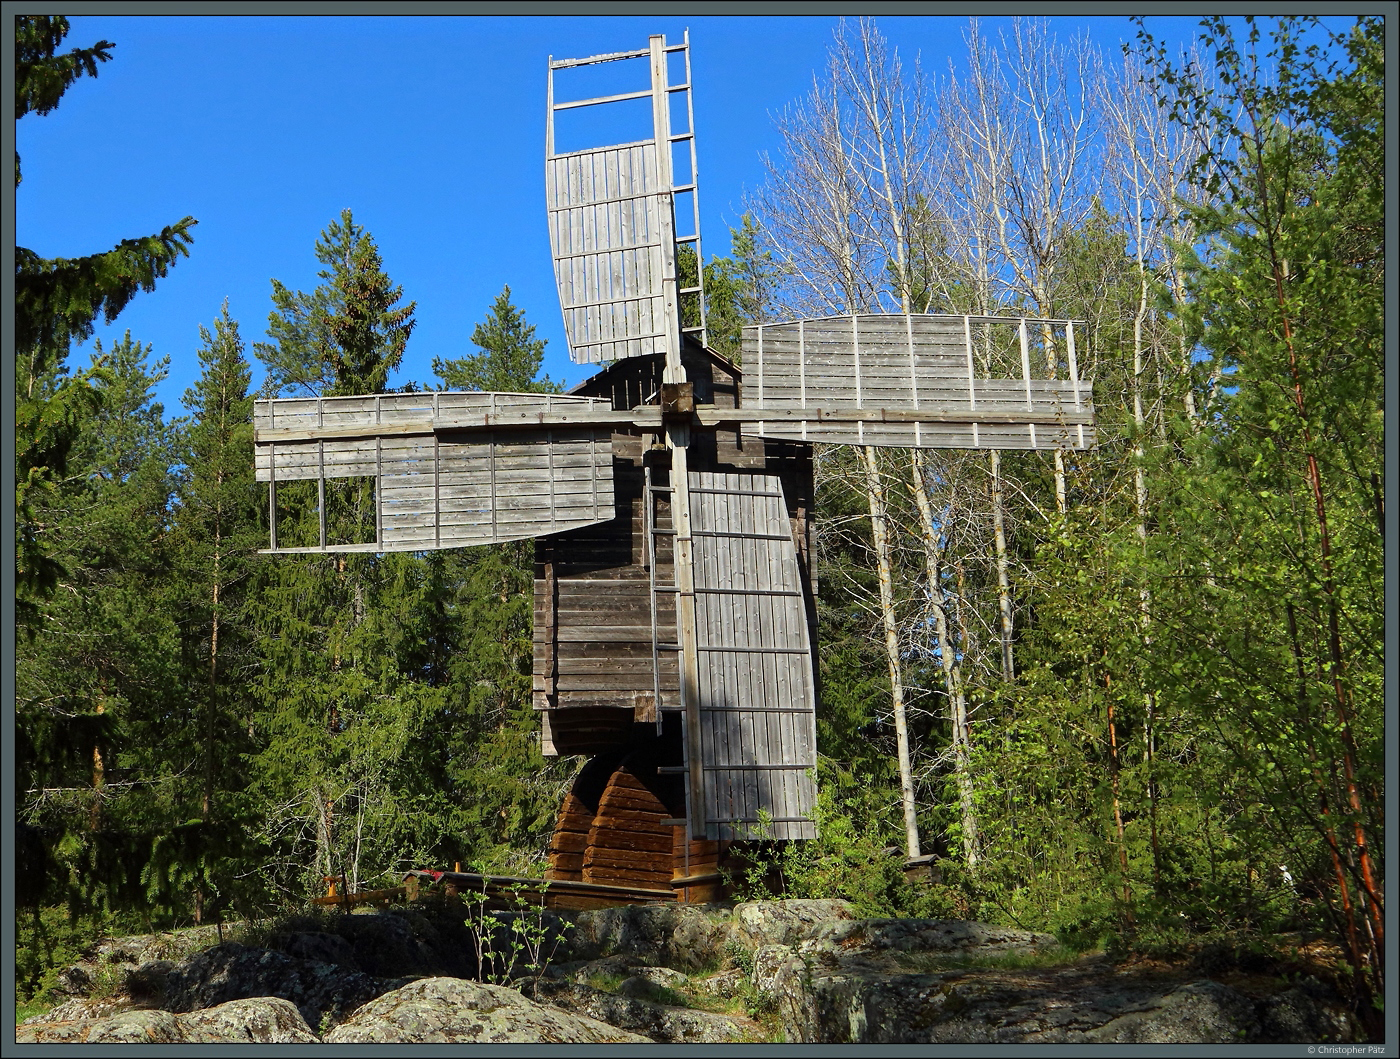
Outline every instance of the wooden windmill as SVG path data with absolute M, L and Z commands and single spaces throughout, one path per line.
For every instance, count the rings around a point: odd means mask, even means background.
M 685 282 L 682 257 L 701 262 L 688 36 L 678 45 L 653 35 L 647 49 L 549 62 L 546 179 L 550 241 L 568 341 L 574 362 L 607 365 L 568 395 L 440 392 L 258 401 L 255 412 L 257 477 L 270 485 L 272 552 L 417 551 L 536 537 L 534 695 L 545 753 L 589 755 L 564 803 L 551 847 L 551 877 L 706 900 L 715 891 L 717 864 L 731 840 L 815 838 L 816 711 L 812 443 L 932 448 L 1085 448 L 1095 441 L 1089 385 L 1078 378 L 1073 322 L 999 317 L 864 314 L 758 325 L 743 330 L 743 369 L 706 347 L 701 268 Z M 276 489 L 281 482 L 336 478 L 371 479 L 375 510 L 371 541 L 329 541 L 322 499 L 319 540 L 289 546 L 277 538 Z M 651 136 L 634 142 L 558 153 L 555 117 L 565 110 L 650 100 Z M 649 68 L 636 91 L 582 99 L 558 99 L 556 74 L 605 62 Z M 1063 378 L 1032 378 L 1033 353 L 1051 356 L 1046 372 Z

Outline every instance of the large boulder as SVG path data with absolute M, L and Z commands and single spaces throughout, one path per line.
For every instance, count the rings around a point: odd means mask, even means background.
M 729 1043 L 760 1040 L 762 1029 L 750 1019 L 707 1012 L 668 1002 L 679 982 L 658 986 L 654 979 L 637 974 L 622 981 L 614 992 L 604 991 L 579 982 L 547 979 L 525 984 L 526 991 L 536 999 L 644 1036 L 651 1040 L 664 1043 Z M 640 968 L 637 970 L 656 972 L 657 968 Z
M 1102 958 L 1050 968 L 986 967 L 902 973 L 894 962 L 875 962 L 858 956 L 820 961 L 815 954 L 777 945 L 760 950 L 753 977 L 775 1004 L 789 1041 L 832 1043 L 1272 1043 L 1362 1040 L 1360 1030 L 1334 997 L 1330 1003 L 1297 991 L 1257 998 L 1212 980 L 1176 981 L 1156 971 L 1120 970 Z
M 510 988 L 451 978 L 420 979 L 368 1002 L 324 1036 L 326 1043 L 650 1043 L 652 1039 L 603 1022 L 530 1000 Z
M 734 907 L 734 938 L 752 950 L 770 944 L 793 945 L 824 926 L 855 919 L 854 909 L 847 901 L 834 899 L 792 899 L 788 900 L 743 902 Z
M 614 955 L 635 957 L 639 962 L 664 965 L 683 970 L 694 970 L 718 962 L 733 931 L 732 915 L 724 906 L 656 904 L 623 906 L 585 911 L 577 914 L 575 925 L 554 958 L 560 961 L 586 961 Z
M 174 1012 L 189 1012 L 251 997 L 279 997 L 294 1004 L 308 1025 L 320 1029 L 325 1022 L 335 1022 L 368 1001 L 404 984 L 404 980 L 381 979 L 335 964 L 298 959 L 281 952 L 250 948 L 229 941 L 200 954 L 170 975 L 165 1007 Z
M 45 1017 L 46 1021 L 27 1020 L 16 1032 L 16 1044 L 125 1043 L 150 1044 L 205 1044 L 238 1043 L 281 1044 L 315 1043 L 317 1039 L 293 1004 L 279 998 L 261 997 L 234 1001 L 199 1011 L 181 1014 L 152 1009 L 128 1011 L 102 1017 L 61 1020 Z

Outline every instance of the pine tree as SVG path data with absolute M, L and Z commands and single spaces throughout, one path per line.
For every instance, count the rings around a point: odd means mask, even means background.
M 70 343 L 91 337 L 99 313 L 110 324 L 140 289 L 149 292 L 187 250 L 195 220 L 187 217 L 157 234 L 123 241 L 106 253 L 76 258 L 45 259 L 26 247 L 16 247 L 16 411 L 17 617 L 28 625 L 37 617 L 36 602 L 54 589 L 63 571 L 53 556 L 46 529 L 33 510 L 65 477 L 68 455 L 85 418 L 96 410 L 104 364 L 99 360 L 87 371 L 69 377 L 64 370 Z M 96 77 L 98 63 L 110 60 L 108 41 L 61 55 L 55 53 L 69 30 L 64 17 L 24 15 L 16 17 L 16 118 L 53 112 L 66 90 L 83 75 Z M 16 183 L 20 178 L 20 159 L 16 152 Z
M 415 301 L 397 308 L 403 289 L 391 283 L 374 240 L 363 226 L 355 224 L 348 208 L 322 232 L 315 246 L 315 257 L 326 267 L 318 273 L 322 282 L 312 293 L 293 292 L 276 279 L 272 279 L 274 310 L 269 316 L 268 332 L 275 342 L 255 344 L 255 352 L 267 368 L 266 396 L 276 396 L 291 392 L 327 396 L 386 392 L 389 374 L 399 365 L 414 327 Z
M 510 289 L 507 284 L 494 302 L 485 320 L 476 324 L 470 340 L 481 352 L 464 357 L 451 359 L 434 358 L 432 368 L 448 388 L 492 392 L 559 392 L 563 389 L 548 376 L 538 377 L 547 341 L 534 339 L 535 327 L 526 323 L 524 312 L 511 303 Z

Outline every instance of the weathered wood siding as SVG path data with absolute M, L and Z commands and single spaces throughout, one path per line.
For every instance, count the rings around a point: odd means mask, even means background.
M 1004 318 L 919 315 L 857 315 L 752 326 L 743 330 L 743 354 L 747 372 L 743 394 L 744 408 L 775 409 L 929 411 L 929 422 L 876 424 L 757 424 L 747 429 L 759 436 L 832 443 L 931 448 L 1087 448 L 1095 444 L 1091 384 L 1078 378 L 1072 322 Z M 937 412 L 1018 416 L 1019 422 L 936 422 Z M 1057 378 L 1052 378 L 1047 356 L 1055 361 Z
M 453 426 L 484 414 L 503 415 L 599 407 L 603 402 L 556 395 L 488 393 L 431 393 L 356 397 L 267 400 L 254 403 L 256 480 L 270 483 L 353 477 L 376 478 L 375 551 L 418 551 L 528 538 L 603 521 L 613 516 L 611 428 L 588 426 L 454 431 Z
M 699 471 L 691 474 L 690 489 L 700 667 L 700 699 L 706 838 L 804 839 L 817 837 L 812 817 L 816 791 L 815 682 L 803 582 L 780 481 L 774 476 Z
M 659 487 L 667 486 L 669 455 L 650 434 L 619 431 L 612 436 L 614 515 L 611 521 L 539 539 L 536 544 L 534 694 L 535 708 L 546 711 L 547 753 L 596 753 L 631 740 L 634 725 L 654 730 L 656 710 L 680 710 L 678 652 L 654 648 L 653 615 L 659 641 L 676 644 L 674 593 L 653 591 L 653 563 L 656 585 L 674 584 L 669 494 L 659 488 L 651 498 L 650 525 L 658 531 L 653 552 L 647 551 L 646 477 Z M 810 587 L 803 600 L 810 626 L 815 629 L 813 542 L 811 447 L 778 439 L 745 438 L 732 429 L 694 433 L 690 453 L 691 466 L 731 473 L 762 472 L 781 479 L 788 527 L 794 539 L 802 577 Z M 589 380 L 582 392 L 609 399 L 619 409 L 655 402 L 660 382 L 660 357 L 642 357 L 619 363 Z M 688 368 L 700 403 L 734 408 L 738 390 L 738 369 L 688 343 Z
M 567 339 L 573 359 L 580 363 L 601 363 L 665 351 L 666 321 L 662 283 L 663 241 L 673 238 L 661 214 L 672 207 L 659 193 L 665 189 L 659 170 L 655 140 L 547 157 L 546 184 L 550 240 Z

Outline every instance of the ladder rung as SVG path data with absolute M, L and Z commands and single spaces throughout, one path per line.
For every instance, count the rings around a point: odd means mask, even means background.
M 689 83 L 679 84 L 681 85 L 668 86 L 668 91 L 673 92 L 686 91 L 691 87 Z
M 681 765 L 683 766 L 658 766 L 656 770 L 659 774 L 684 774 L 689 772 L 689 766 Z
M 677 142 L 694 139 L 694 134 L 691 132 L 680 134 L 674 134 L 669 137 L 669 142 Z
M 701 292 L 703 288 L 697 285 L 698 286 L 692 286 L 680 288 L 678 289 L 678 293 L 682 294 L 693 293 L 697 293 Z
M 563 102 L 554 104 L 553 109 L 557 111 L 648 97 L 653 95 L 650 89 L 641 91 Z

